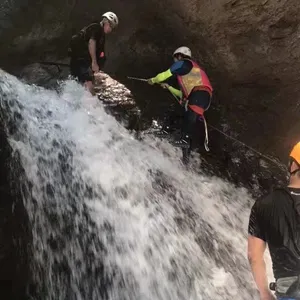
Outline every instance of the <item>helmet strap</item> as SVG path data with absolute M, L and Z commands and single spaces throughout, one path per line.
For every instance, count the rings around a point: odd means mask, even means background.
M 295 159 L 291 159 L 289 163 L 289 169 L 290 175 L 293 175 L 300 171 L 300 165 Z M 293 162 L 295 162 L 298 168 L 295 170 L 291 172 L 290 170 Z

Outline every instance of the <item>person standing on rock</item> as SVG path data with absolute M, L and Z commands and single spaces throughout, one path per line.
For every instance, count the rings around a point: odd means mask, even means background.
M 269 249 L 273 265 L 273 270 L 276 283 L 272 283 L 270 286 L 276 293 L 277 299 L 295 300 L 300 298 L 300 142 L 298 142 L 291 151 L 290 156 L 289 169 L 290 177 L 288 186 L 283 188 L 276 189 L 261 200 L 256 201 L 252 208 L 250 216 L 248 231 L 248 256 L 254 278 L 259 291 L 261 300 L 276 299 L 269 289 L 264 258 L 264 254 L 267 244 Z
M 213 89 L 208 77 L 205 72 L 192 58 L 191 50 L 187 47 L 183 46 L 175 50 L 173 54 L 174 63 L 169 69 L 148 80 L 148 84 L 161 84 L 163 88 L 167 88 L 179 101 L 179 102 L 184 108 L 184 116 L 181 139 L 174 142 L 175 146 L 186 148 L 190 148 L 191 139 L 195 126 L 196 122 L 199 117 L 204 121 L 205 129 L 205 140 L 204 144 L 207 151 L 208 151 L 208 139 L 206 122 L 204 117 L 204 113 L 210 106 Z M 180 89 L 179 90 L 163 82 L 173 76 L 176 76 Z
M 72 37 L 68 51 L 70 58 L 70 71 L 71 75 L 78 79 L 79 82 L 84 84 L 87 89 L 95 96 L 94 87 L 94 74 L 100 72 L 100 66 L 104 64 L 105 58 L 104 48 L 105 44 L 105 35 L 109 33 L 118 26 L 119 21 L 115 13 L 111 12 L 107 12 L 102 15 L 102 20 L 99 22 L 94 22 L 85 27 Z

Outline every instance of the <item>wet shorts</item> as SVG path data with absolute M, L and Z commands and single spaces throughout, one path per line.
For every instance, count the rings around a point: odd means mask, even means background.
M 77 79 L 80 83 L 84 83 L 88 81 L 92 81 L 93 83 L 94 79 L 93 72 L 91 68 L 91 64 L 89 60 L 77 59 L 71 58 L 70 65 L 70 71 L 71 75 Z

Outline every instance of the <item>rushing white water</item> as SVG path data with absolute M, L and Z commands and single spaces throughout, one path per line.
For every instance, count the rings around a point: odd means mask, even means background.
M 59 93 L 24 84 L 8 74 L 0 72 L 1 109 L 5 111 L 6 125 L 12 122 L 17 125 L 9 134 L 9 140 L 13 149 L 19 152 L 27 180 L 27 192 L 24 191 L 24 201 L 32 227 L 34 256 L 32 266 L 39 295 L 38 299 L 131 299 L 148 300 L 153 299 L 174 300 L 253 299 L 255 288 L 246 257 L 246 246 L 248 218 L 252 201 L 246 190 L 235 187 L 219 178 L 208 176 L 184 167 L 180 162 L 180 152 L 167 143 L 149 137 L 139 142 L 119 123 L 111 116 L 106 114 L 100 102 L 89 95 L 74 81 L 63 82 Z

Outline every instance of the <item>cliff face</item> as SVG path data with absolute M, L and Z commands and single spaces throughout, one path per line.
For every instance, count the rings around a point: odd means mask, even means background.
M 120 19 L 120 27 L 108 38 L 107 47 L 108 60 L 105 69 L 119 76 L 125 75 L 151 76 L 169 66 L 171 62 L 171 54 L 177 46 L 186 45 L 192 49 L 195 59 L 201 63 L 210 77 L 215 89 L 214 103 L 209 114 L 214 125 L 218 125 L 218 120 L 214 116 L 214 109 L 221 108 L 221 115 L 226 118 L 231 130 L 240 135 L 244 141 L 264 152 L 284 157 L 289 148 L 298 138 L 297 125 L 299 84 L 299 28 L 300 8 L 296 0 L 285 1 L 271 0 L 218 0 L 202 1 L 198 0 L 130 1 L 113 0 L 106 3 L 95 1 L 20 1 L 11 2 L 11 7 L 6 6 L 5 26 L 1 33 L 1 40 L 6 42 L 0 53 L 1 65 L 9 70 L 20 65 L 49 58 L 54 59 L 66 57 L 67 43 L 72 32 L 79 29 L 90 21 L 99 18 L 102 12 L 109 10 L 116 12 Z
M 120 20 L 120 27 L 107 38 L 107 51 L 108 58 L 105 70 L 121 80 L 127 75 L 146 77 L 152 76 L 168 67 L 172 62 L 171 54 L 179 46 L 186 45 L 191 48 L 195 59 L 202 65 L 207 72 L 215 89 L 213 103 L 207 115 L 208 123 L 221 128 L 220 120 L 228 125 L 227 133 L 232 134 L 249 145 L 267 154 L 278 155 L 284 162 L 291 145 L 299 139 L 299 70 L 300 8 L 298 0 L 163 0 L 134 0 L 130 1 L 114 0 L 107 1 L 57 0 L 10 0 L 0 4 L 0 68 L 19 74 L 25 65 L 44 60 L 58 60 L 67 61 L 66 52 L 71 34 L 90 22 L 100 17 L 103 12 L 110 10 L 116 12 Z M 30 245 L 31 237 L 29 232 L 27 216 L 20 200 L 21 196 L 16 191 L 20 190 L 19 175 L 13 174 L 12 170 L 18 170 L 18 166 L 11 167 L 10 163 L 13 159 L 0 123 L 0 163 L 1 167 L 0 186 L 2 193 L 0 209 L 2 224 L 0 232 L 0 239 L 5 246 L 0 252 L 1 262 L 4 266 L 0 276 L 4 280 L 9 281 L 10 287 L 6 291 L 7 285 L 0 287 L 8 298 L 20 299 L 27 285 L 23 279 L 29 277 L 30 251 L 27 246 L 15 247 L 15 245 Z M 164 94 L 158 88 L 126 82 L 133 90 L 142 87 L 145 97 L 141 97 L 141 102 L 157 91 L 161 98 Z M 252 178 L 241 166 L 239 170 L 227 168 L 224 172 L 241 173 L 245 180 Z M 162 101 L 150 102 L 151 114 L 160 105 L 169 106 L 169 98 L 164 105 Z M 38 76 L 36 69 L 28 67 L 25 73 L 33 78 Z M 221 135 L 214 131 L 210 138 L 222 145 Z M 143 103 L 136 101 L 143 107 Z

